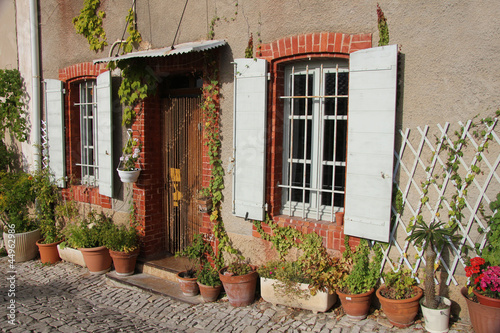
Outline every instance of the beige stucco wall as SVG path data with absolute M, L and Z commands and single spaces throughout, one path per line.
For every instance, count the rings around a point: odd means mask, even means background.
M 0 0 L 0 32 L 2 36 L 0 40 L 0 69 L 13 69 L 17 68 L 17 52 L 15 16 L 15 0 Z
M 415 128 L 419 126 L 470 119 L 477 114 L 490 115 L 500 107 L 500 32 L 498 26 L 500 4 L 497 0 L 445 1 L 411 0 L 313 1 L 239 0 L 222 0 L 189 1 L 176 43 L 206 39 L 211 19 L 216 16 L 220 18 L 215 27 L 215 39 L 224 39 L 229 43 L 221 51 L 220 81 L 222 85 L 221 120 L 223 165 L 226 170 L 232 154 L 233 118 L 233 59 L 243 57 L 249 36 L 253 32 L 254 44 L 258 44 L 258 33 L 265 44 L 287 36 L 316 32 L 373 33 L 373 46 L 377 45 L 378 39 L 376 6 L 379 2 L 388 20 L 391 44 L 399 44 L 403 66 L 401 100 L 398 109 L 398 129 Z M 70 19 L 78 14 L 83 0 L 45 0 L 41 2 L 40 24 L 42 36 L 43 78 L 57 78 L 58 70 L 67 66 L 108 56 L 109 46 L 99 53 L 90 51 L 86 40 L 75 33 Z M 137 2 L 138 27 L 147 45 L 157 48 L 171 45 L 185 1 L 150 0 Z M 251 237 L 252 224 L 232 215 L 231 198 L 232 177 L 228 173 L 225 178 L 224 202 L 222 208 L 222 216 L 233 243 L 245 255 L 258 263 L 260 253 L 272 251 L 267 245 Z M 131 1 L 106 0 L 101 7 L 107 12 L 104 23 L 109 45 L 121 38 L 125 25 L 125 17 Z

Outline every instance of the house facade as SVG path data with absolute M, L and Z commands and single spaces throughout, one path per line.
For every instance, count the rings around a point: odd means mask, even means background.
M 208 87 L 216 83 L 220 92 L 215 101 L 216 127 L 220 137 L 219 155 L 224 174 L 220 217 L 234 247 L 257 265 L 276 255 L 274 248 L 263 240 L 252 221 L 264 221 L 264 231 L 270 232 L 265 219 L 309 233 L 319 233 L 326 248 L 338 255 L 344 248 L 344 234 L 354 236 L 352 246 L 359 237 L 385 242 L 399 236 L 391 233 L 391 205 L 394 188 L 402 176 L 394 172 L 395 156 L 403 141 L 398 133 L 432 124 L 454 123 L 494 112 L 500 103 L 499 32 L 495 20 L 500 14 L 500 6 L 494 1 L 403 2 L 399 1 L 203 1 L 101 1 L 99 9 L 106 13 L 102 21 L 108 44 L 97 52 L 90 50 L 88 40 L 76 33 L 72 21 L 84 6 L 82 0 L 45 0 L 38 3 L 43 110 L 40 117 L 47 122 L 49 165 L 65 195 L 92 208 L 102 209 L 124 223 L 132 212 L 142 235 L 141 256 L 146 259 L 183 249 L 197 232 L 212 237 L 214 224 L 208 213 L 200 213 L 195 199 L 198 191 L 211 183 L 213 164 L 207 144 L 207 114 L 201 106 Z M 124 108 L 118 95 L 123 73 L 106 65 L 115 61 L 139 67 L 153 79 L 155 91 L 133 108 L 136 116 L 131 126 L 123 126 Z M 121 183 L 116 170 L 129 135 L 141 143 L 139 179 L 134 183 Z M 143 38 L 132 52 L 122 54 L 130 8 L 136 14 L 134 23 Z M 377 23 L 377 2 L 388 20 L 390 44 L 378 47 L 380 35 Z M 335 222 L 336 212 L 344 212 L 344 222 Z M 488 189 L 492 193 L 500 189 L 497 182 Z M 16 0 L 17 9 L 28 1 Z

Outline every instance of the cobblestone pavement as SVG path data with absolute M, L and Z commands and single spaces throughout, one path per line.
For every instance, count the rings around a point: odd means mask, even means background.
M 150 294 L 146 292 L 115 287 L 107 284 L 106 277 L 91 275 L 86 269 L 68 262 L 62 262 L 52 266 L 44 266 L 37 260 L 15 264 L 15 281 L 5 257 L 0 259 L 1 295 L 3 299 L 0 311 L 1 318 L 0 327 L 3 332 L 175 332 L 241 332 L 245 333 L 264 332 L 401 332 L 423 332 L 422 326 L 418 323 L 409 328 L 403 329 L 392 328 L 380 315 L 371 315 L 368 319 L 355 322 L 341 315 L 338 307 L 325 313 L 314 314 L 310 311 L 292 309 L 281 306 L 275 306 L 261 300 L 247 307 L 235 308 L 224 301 L 195 305 L 191 305 L 166 297 Z M 454 324 L 450 332 L 469 332 L 469 326 L 459 322 Z M 14 308 L 15 320 L 8 316 Z

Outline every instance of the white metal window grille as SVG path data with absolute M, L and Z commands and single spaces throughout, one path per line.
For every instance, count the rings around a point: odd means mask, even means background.
M 285 96 L 280 97 L 284 100 L 284 142 L 283 165 L 283 198 L 283 213 L 304 218 L 314 218 L 318 220 L 333 220 L 335 211 L 343 211 L 345 190 L 346 146 L 347 122 L 348 81 L 348 65 L 346 61 L 335 64 L 315 63 L 311 62 L 304 66 L 294 65 L 285 69 Z
M 97 133 L 97 106 L 95 92 L 96 85 L 95 80 L 87 80 L 79 83 L 79 103 L 76 103 L 80 110 L 80 132 L 81 154 L 81 163 L 76 165 L 81 166 L 82 184 L 85 184 L 94 186 L 97 184 L 98 176 L 98 166 L 96 153 Z

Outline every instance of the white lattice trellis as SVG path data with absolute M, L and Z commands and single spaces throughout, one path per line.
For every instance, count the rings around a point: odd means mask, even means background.
M 432 131 L 430 127 L 418 128 L 414 136 L 409 129 L 399 132 L 401 136 L 399 150 L 395 152 L 395 190 L 399 191 L 402 198 L 403 208 L 401 215 L 393 204 L 394 220 L 392 226 L 389 246 L 383 250 L 384 256 L 382 266 L 388 265 L 394 269 L 394 265 L 390 258 L 397 259 L 398 264 L 402 264 L 416 272 L 425 261 L 422 251 L 406 240 L 410 219 L 421 213 L 429 224 L 434 220 L 447 222 L 451 217 L 447 214 L 451 209 L 454 194 L 458 194 L 458 199 L 465 203 L 457 232 L 460 237 L 460 242 L 450 245 L 447 259 L 443 259 L 443 253 L 438 253 L 438 260 L 448 276 L 445 284 L 458 284 L 455 278 L 458 268 L 464 269 L 465 265 L 463 258 L 466 247 L 473 248 L 478 243 L 481 250 L 485 244 L 485 235 L 478 232 L 478 228 L 485 230 L 487 226 L 485 219 L 480 213 L 481 209 L 486 208 L 500 190 L 499 166 L 500 162 L 500 138 L 495 129 L 497 122 L 496 117 L 492 122 L 475 124 L 471 119 L 465 124 L 459 122 L 454 129 L 448 122 L 443 126 L 439 125 Z M 449 157 L 444 149 L 444 145 L 453 146 L 454 142 L 458 143 L 459 154 L 455 154 L 451 162 L 458 162 L 459 168 L 458 172 L 462 179 L 474 179 L 466 189 L 463 181 L 459 187 L 452 177 L 453 173 L 445 168 Z M 438 179 L 438 182 L 431 182 L 425 195 L 421 183 Z M 476 176 L 473 171 L 478 167 L 482 171 Z M 425 196 L 431 199 L 427 201 L 421 199 Z

